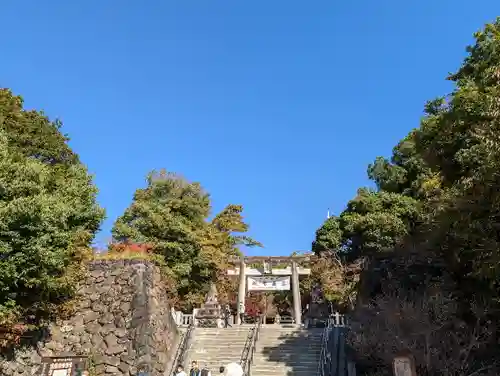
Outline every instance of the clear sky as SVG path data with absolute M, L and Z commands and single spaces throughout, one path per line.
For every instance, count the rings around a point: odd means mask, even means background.
M 143 186 L 146 173 L 153 168 L 165 168 L 200 182 L 212 195 L 215 212 L 230 202 L 243 204 L 252 235 L 267 247 L 248 253 L 279 255 L 309 249 L 315 230 L 324 221 L 328 208 L 338 214 L 360 186 L 367 185 L 366 166 L 378 155 L 390 155 L 392 147 L 411 129 L 418 126 L 424 102 L 451 89 L 443 77 L 459 65 L 474 31 L 500 14 L 500 0 L 419 0 L 309 1 L 255 0 L 251 1 L 121 0 L 2 0 L 0 6 L 3 35 L 0 45 L 0 84 L 23 96 L 28 108 L 44 109 L 49 116 L 62 118 L 72 146 L 93 173 L 100 191 L 99 200 L 109 215 L 98 238 L 102 243 L 109 239 L 112 223 L 130 203 L 134 189 Z

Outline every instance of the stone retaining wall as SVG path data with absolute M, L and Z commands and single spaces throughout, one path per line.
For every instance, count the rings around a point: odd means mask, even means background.
M 170 370 L 171 359 L 175 354 L 179 337 L 178 331 L 166 302 L 166 290 L 154 265 L 141 260 L 119 260 L 117 261 L 96 261 L 90 264 L 88 279 L 79 287 L 76 314 L 72 319 L 51 324 L 44 335 L 29 346 L 18 349 L 12 354 L 0 356 L 0 375 L 11 376 L 26 376 L 37 375 L 41 364 L 41 357 L 50 356 L 89 355 L 91 366 L 90 376 L 112 375 L 125 376 L 135 376 L 138 370 L 148 371 L 151 376 L 163 375 L 164 371 Z

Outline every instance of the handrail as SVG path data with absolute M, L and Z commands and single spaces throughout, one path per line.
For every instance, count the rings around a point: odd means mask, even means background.
M 174 356 L 170 372 L 170 375 L 175 375 L 177 366 L 183 363 L 188 344 L 193 331 L 195 327 L 193 321 L 187 329 L 186 332 L 181 334 L 181 338 L 175 356 Z
M 327 323 L 322 335 L 322 344 L 320 358 L 318 364 L 317 376 L 355 376 L 355 365 L 346 355 L 345 331 L 348 327 L 347 317 L 339 314 L 329 316 Z
M 240 359 L 240 364 L 243 368 L 248 358 L 248 356 L 253 339 L 257 323 L 255 323 L 254 327 L 251 328 L 248 333 L 247 337 Z
M 251 376 L 251 368 L 255 352 L 256 344 L 259 338 L 260 331 L 263 317 L 259 315 L 258 321 L 252 329 L 252 333 L 249 344 L 248 349 L 244 358 L 242 355 L 241 363 L 243 371 L 245 376 Z
M 329 375 L 325 375 L 325 367 L 329 361 L 328 346 L 329 339 L 330 333 L 332 329 L 332 320 L 327 318 L 327 324 L 322 334 L 322 341 L 320 357 L 318 364 L 318 368 L 317 375 L 320 376 L 331 376 Z

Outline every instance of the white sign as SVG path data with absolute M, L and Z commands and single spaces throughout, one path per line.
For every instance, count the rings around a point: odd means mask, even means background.
M 273 276 L 267 276 L 265 277 L 248 277 L 248 291 L 281 291 L 290 290 L 290 276 L 279 276 L 281 277 Z

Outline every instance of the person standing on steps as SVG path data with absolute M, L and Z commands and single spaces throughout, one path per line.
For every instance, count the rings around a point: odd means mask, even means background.
M 219 376 L 223 376 L 225 371 L 225 367 L 223 366 L 222 365 L 219 369 Z
M 244 322 L 245 309 L 245 305 L 244 302 L 240 302 L 239 305 L 239 310 L 240 324 L 241 326 Z
M 229 320 L 231 315 L 231 311 L 229 306 L 227 303 L 224 308 L 224 326 L 225 328 L 232 327 L 232 326 L 233 325 L 229 324 Z
M 177 372 L 176 370 L 175 376 L 187 376 L 185 370 L 184 372 L 184 367 L 182 365 L 178 365 L 177 368 Z
M 200 376 L 211 376 L 211 373 L 209 369 L 205 366 L 205 368 L 204 366 L 200 373 Z
M 201 374 L 197 361 L 192 361 L 192 365 L 190 371 L 189 376 L 201 376 Z

